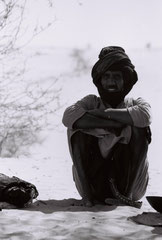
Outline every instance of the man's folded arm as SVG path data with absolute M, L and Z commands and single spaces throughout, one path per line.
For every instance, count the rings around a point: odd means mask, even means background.
M 104 119 L 108 119 L 114 121 L 116 121 L 122 124 L 129 125 L 133 125 L 133 121 L 127 109 L 126 108 L 122 109 L 117 109 L 109 108 L 105 110 L 96 109 L 92 110 L 89 111 L 89 113 L 97 117 L 103 118 Z
M 125 124 L 112 120 L 108 119 L 101 118 L 96 116 L 94 116 L 88 113 L 85 113 L 82 117 L 75 121 L 75 123 L 73 125 L 73 129 L 80 129 L 97 128 L 121 128 L 125 126 Z

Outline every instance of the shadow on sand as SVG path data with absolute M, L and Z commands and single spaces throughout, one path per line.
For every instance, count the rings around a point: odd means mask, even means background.
M 94 212 L 103 211 L 111 211 L 115 209 L 116 207 L 117 206 L 112 206 L 97 204 L 95 206 L 91 207 L 84 207 L 81 200 L 71 198 L 69 199 L 57 200 L 51 199 L 53 200 L 39 200 L 34 203 L 28 207 L 22 210 L 37 211 L 39 211 L 45 213 L 51 213 L 61 211 L 79 212 L 84 211 Z
M 91 207 L 84 207 L 81 200 L 70 198 L 71 199 L 55 200 L 54 199 L 48 200 L 38 200 L 30 205 L 24 208 L 16 208 L 15 206 L 5 203 L 1 203 L 0 206 L 3 209 L 14 209 L 30 211 L 38 211 L 43 213 L 48 214 L 55 212 L 63 211 L 66 212 L 66 211 L 73 212 L 84 212 L 82 211 L 96 212 L 103 211 L 103 212 L 115 210 L 116 206 L 111 206 L 107 205 L 97 204 L 95 206 Z

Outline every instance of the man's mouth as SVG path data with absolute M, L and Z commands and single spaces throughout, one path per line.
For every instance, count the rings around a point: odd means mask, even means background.
M 109 91 L 113 91 L 111 92 L 116 91 L 117 91 L 117 87 L 115 86 L 110 86 L 106 89 Z

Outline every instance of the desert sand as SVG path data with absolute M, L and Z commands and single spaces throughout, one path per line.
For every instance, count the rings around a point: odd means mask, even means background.
M 15 159 L 0 159 L 1 167 L 1 171 L 10 176 L 15 175 L 20 177 L 35 184 L 39 191 L 39 195 L 32 205 L 24 209 L 13 209 L 12 206 L 3 204 L 2 207 L 11 209 L 2 209 L 0 216 L 0 239 L 32 239 L 30 240 L 40 239 L 99 239 L 161 239 L 162 235 L 158 233 L 154 232 L 156 228 L 144 225 L 140 225 L 128 219 L 129 217 L 134 216 L 143 212 L 155 212 L 150 206 L 144 197 L 142 200 L 143 204 L 141 209 L 138 209 L 126 206 L 105 206 L 97 205 L 91 208 L 86 208 L 81 206 L 77 206 L 80 198 L 75 188 L 71 175 L 71 162 L 64 158 L 47 158 L 45 157 L 41 159 L 36 158 L 34 159 L 25 158 Z M 158 189 L 157 185 L 160 180 L 160 172 L 154 169 L 150 169 L 150 181 L 147 193 L 146 195 L 157 195 L 160 188 Z M 156 186 L 155 189 L 151 186 Z

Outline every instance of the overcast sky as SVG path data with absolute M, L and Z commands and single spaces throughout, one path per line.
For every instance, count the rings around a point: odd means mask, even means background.
M 148 42 L 154 47 L 162 47 L 162 29 L 161 25 L 162 21 L 162 0 L 53 0 L 54 6 L 53 12 L 49 12 L 47 8 L 40 4 L 38 9 L 34 8 L 29 12 L 35 14 L 35 10 L 41 12 L 42 19 L 49 19 L 53 15 L 56 19 L 52 27 L 51 27 L 43 33 L 37 36 L 32 42 L 33 45 L 42 45 L 65 46 L 83 47 L 89 44 L 94 47 L 97 48 L 108 45 L 120 45 L 124 47 L 144 47 Z M 43 0 L 39 0 L 40 3 Z

